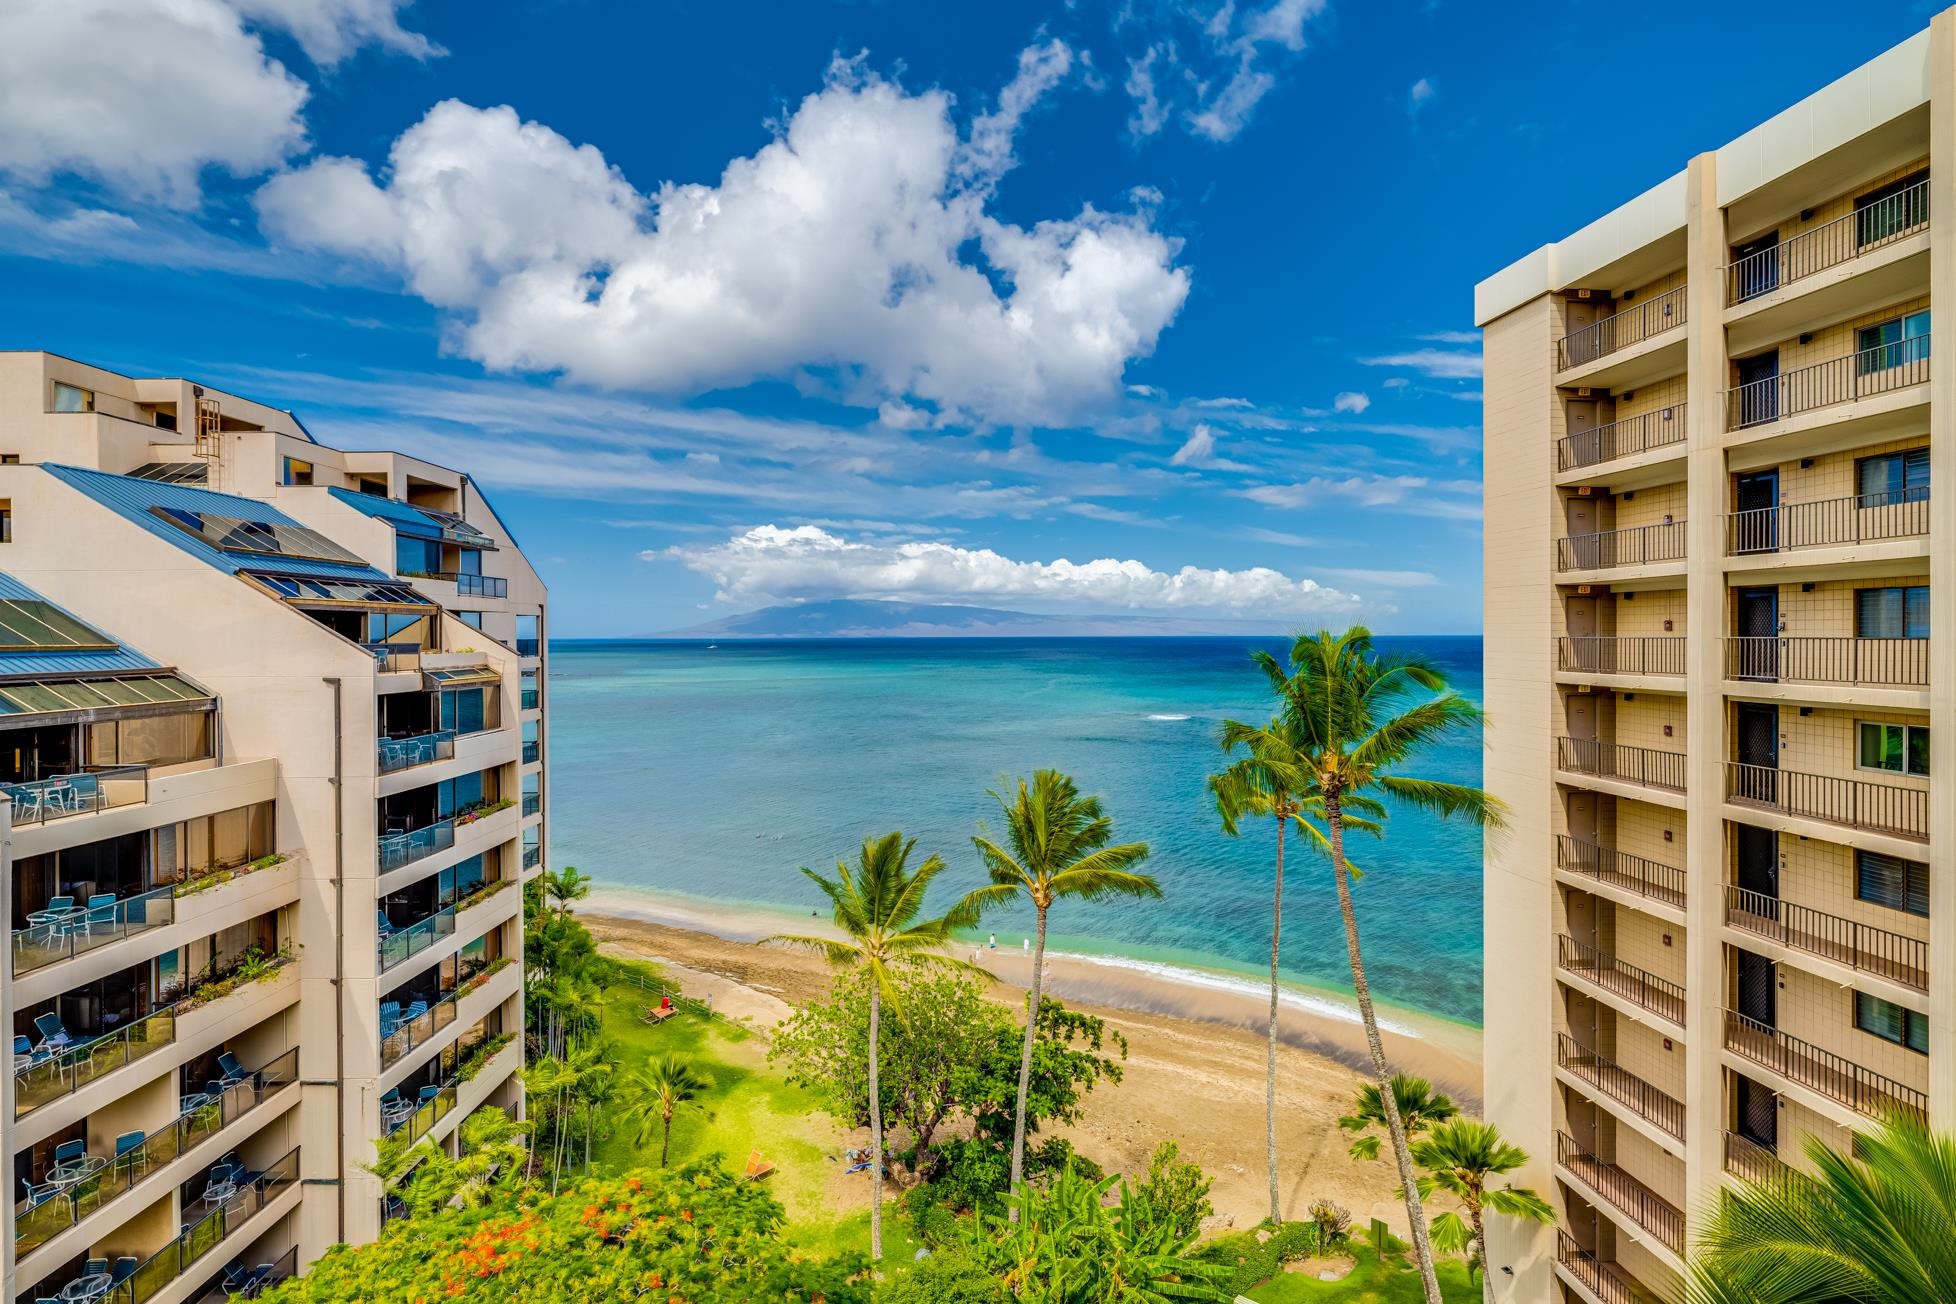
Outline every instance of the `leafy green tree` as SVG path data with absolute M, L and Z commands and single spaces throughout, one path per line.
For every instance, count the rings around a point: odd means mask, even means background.
M 475 1206 L 443 1208 L 391 1228 L 373 1243 L 332 1248 L 302 1276 L 286 1280 L 262 1297 L 274 1304 L 369 1304 L 381 1300 L 421 1304 L 465 1298 L 472 1304 L 534 1304 L 538 1301 L 682 1300 L 689 1304 L 816 1304 L 871 1304 L 872 1290 L 860 1255 L 812 1258 L 793 1250 L 781 1236 L 785 1214 L 764 1188 L 712 1164 L 657 1171 L 640 1170 L 620 1178 L 585 1181 L 554 1197 L 536 1191 Z
M 1446 1095 L 1435 1092 L 1426 1078 L 1404 1074 L 1393 1074 L 1391 1088 L 1402 1125 L 1409 1137 L 1416 1137 L 1432 1125 L 1450 1120 L 1458 1114 L 1458 1109 Z M 1379 1087 L 1375 1084 L 1364 1084 L 1355 1097 L 1354 1112 L 1338 1119 L 1339 1128 L 1359 1135 L 1349 1149 L 1354 1158 L 1377 1160 L 1380 1152 L 1380 1138 L 1373 1129 L 1384 1130 L 1387 1124 Z
M 976 917 L 965 903 L 941 918 L 919 919 L 928 886 L 946 868 L 941 858 L 932 854 L 912 871 L 908 863 L 916 842 L 896 832 L 864 841 L 855 868 L 838 860 L 834 880 L 805 867 L 801 870 L 833 902 L 833 921 L 844 938 L 778 935 L 763 942 L 802 948 L 821 954 L 838 970 L 861 968 L 869 979 L 869 1014 L 866 1051 L 872 1158 L 871 1259 L 881 1260 L 883 1152 L 879 1055 L 881 1007 L 887 1000 L 900 1018 L 904 1010 L 891 971 L 902 963 L 960 966 L 941 952 L 954 928 Z
M 1358 1006 L 1408 1214 L 1409 1228 L 1427 1304 L 1442 1304 L 1428 1223 L 1418 1188 L 1408 1137 L 1390 1088 L 1391 1078 L 1365 968 L 1344 839 L 1348 824 L 1379 835 L 1389 813 L 1383 797 L 1440 815 L 1490 826 L 1500 823 L 1499 804 L 1479 788 L 1409 774 L 1406 769 L 1435 744 L 1478 729 L 1483 719 L 1480 709 L 1449 688 L 1444 672 L 1427 657 L 1379 654 L 1367 629 L 1354 627 L 1342 634 L 1301 635 L 1292 645 L 1288 669 L 1264 651 L 1254 655 L 1281 702 L 1286 723 L 1294 727 L 1299 750 L 1313 776 L 1313 796 L 1322 812 Z
M 1159 1144 L 1151 1157 L 1147 1175 L 1135 1188 L 1147 1197 L 1154 1212 L 1178 1235 L 1192 1237 L 1199 1233 L 1202 1221 L 1215 1211 L 1209 1197 L 1214 1182 L 1196 1163 L 1180 1161 L 1179 1148 L 1175 1142 L 1165 1139 Z
M 637 1142 L 642 1146 L 656 1127 L 661 1133 L 660 1169 L 668 1166 L 671 1127 L 676 1111 L 689 1106 L 700 1109 L 697 1097 L 712 1086 L 711 1081 L 694 1070 L 690 1063 L 675 1053 L 650 1060 L 647 1070 L 635 1075 L 625 1084 L 620 1101 L 624 1118 L 637 1124 Z
M 1035 934 L 1012 1147 L 1011 1182 L 1016 1187 L 1023 1177 L 1027 1106 L 1041 998 L 1049 911 L 1057 901 L 1069 898 L 1091 901 L 1117 897 L 1157 899 L 1162 895 L 1155 879 L 1131 871 L 1149 855 L 1146 843 L 1112 844 L 1113 825 L 1097 797 L 1081 797 L 1073 778 L 1054 770 L 1037 770 L 1030 785 L 1021 778 L 1011 799 L 992 791 L 1007 824 L 1004 847 L 982 834 L 973 839 L 992 882 L 966 899 L 979 911 L 1024 896 L 1035 911 Z
M 382 1157 L 371 1170 L 385 1177 L 414 1166 L 398 1192 L 414 1218 L 424 1218 L 455 1203 L 470 1208 L 513 1198 L 524 1184 L 529 1124 L 512 1119 L 501 1109 L 486 1106 L 471 1113 L 459 1126 L 459 1154 L 452 1159 L 443 1148 L 424 1138 L 409 1146 L 389 1138 L 377 1144 Z M 388 1144 L 398 1146 L 399 1162 L 390 1163 Z
M 1471 1263 L 1480 1267 L 1484 1299 L 1493 1304 L 1493 1285 L 1487 1278 L 1485 1215 L 1490 1212 L 1522 1220 L 1552 1225 L 1555 1215 L 1549 1203 L 1531 1189 L 1509 1186 L 1489 1187 L 1489 1180 L 1526 1166 L 1527 1152 L 1505 1141 L 1492 1124 L 1458 1117 L 1442 1123 L 1412 1145 L 1413 1158 L 1429 1174 L 1419 1179 L 1421 1196 L 1428 1199 L 1441 1190 L 1458 1199 L 1467 1214 L 1464 1224 L 1458 1213 L 1444 1212 L 1432 1223 L 1435 1242 L 1445 1248 L 1471 1250 Z
M 1897 1111 L 1877 1131 L 1857 1135 L 1853 1155 L 1835 1151 L 1811 1136 L 1804 1147 L 1812 1173 L 1788 1172 L 1765 1184 L 1744 1184 L 1707 1208 L 1690 1257 L 1690 1279 L 1681 1297 L 1690 1304 L 1896 1304 L 1956 1300 L 1956 1136 L 1932 1132 L 1916 1117 Z

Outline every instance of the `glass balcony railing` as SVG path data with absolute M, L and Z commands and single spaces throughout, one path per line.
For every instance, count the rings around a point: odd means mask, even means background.
M 521 797 L 521 812 L 524 817 L 540 814 L 541 800 L 540 792 L 524 792 Z
M 74 907 L 68 910 L 32 912 L 29 917 L 45 916 L 12 934 L 12 972 L 17 976 L 175 921 L 174 887 L 166 886 L 104 904 Z
M 453 847 L 455 830 L 451 817 L 415 830 L 383 835 L 378 842 L 379 867 L 383 873 L 399 868 Z
M 256 1298 L 266 1293 L 274 1286 L 296 1275 L 298 1271 L 298 1249 L 295 1244 L 276 1258 L 246 1268 L 242 1262 L 235 1263 L 238 1273 L 233 1278 L 231 1269 L 197 1300 L 197 1304 L 228 1304 L 238 1298 Z
M 385 774 L 453 758 L 456 735 L 453 731 L 439 731 L 424 734 L 397 738 L 382 738 L 378 740 L 378 767 L 380 773 Z
M 535 739 L 522 741 L 521 750 L 521 761 L 525 764 L 537 763 L 540 758 L 540 741 Z
M 444 939 L 454 934 L 456 907 L 450 904 L 409 927 L 382 936 L 379 943 L 380 969 L 383 973 Z
M 514 640 L 514 649 L 519 656 L 526 657 L 536 657 L 540 655 L 541 647 L 541 639 L 533 637 L 519 637 Z
M 520 692 L 520 709 L 524 711 L 536 710 L 540 708 L 540 690 L 535 688 L 522 688 Z
M 23 783 L 0 784 L 0 790 L 13 804 L 12 824 L 17 827 L 44 823 L 66 817 L 146 802 L 148 775 L 146 766 L 122 766 L 61 775 Z
M 249 1224 L 255 1215 L 299 1178 L 298 1151 L 296 1146 L 266 1169 L 238 1185 L 237 1194 L 187 1227 L 178 1237 L 139 1265 L 131 1276 L 96 1298 L 111 1304 L 142 1304 L 163 1294 L 168 1287 L 226 1243 L 229 1238 Z
M 382 1068 L 388 1067 L 453 1024 L 459 1001 L 476 990 L 492 971 L 504 967 L 503 961 L 492 961 L 471 973 L 412 1018 L 405 1018 L 399 1013 L 390 1013 L 387 1005 L 382 1006 L 380 1024 L 380 1048 Z
M 524 846 L 522 863 L 525 870 L 537 867 L 541 862 L 542 853 L 540 844 L 531 843 Z
M 17 1119 L 50 1102 L 66 1096 L 101 1077 L 174 1043 L 176 1027 L 175 1007 L 165 1007 L 136 1020 L 126 1026 L 38 1058 L 15 1059 L 15 1115 Z
M 426 1135 L 436 1123 L 447 1116 L 456 1107 L 458 1092 L 457 1083 L 451 1077 L 435 1094 L 419 1102 L 412 1110 L 401 1115 L 398 1121 L 387 1127 L 387 1135 L 400 1138 L 411 1143 Z

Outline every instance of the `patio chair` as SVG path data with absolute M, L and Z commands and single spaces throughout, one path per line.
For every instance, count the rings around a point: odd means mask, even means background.
M 417 1097 L 418 1106 L 425 1106 L 431 1103 L 440 1095 L 441 1087 L 434 1085 L 420 1087 Z
M 750 1153 L 745 1172 L 746 1179 L 757 1181 L 775 1171 L 776 1165 L 763 1159 L 759 1151 L 755 1150 Z
M 132 1277 L 139 1264 L 139 1259 L 135 1256 L 121 1256 L 116 1259 L 111 1270 L 111 1283 L 112 1287 Z
M 427 1013 L 429 1006 L 425 1000 L 416 1000 L 409 1005 L 402 1015 L 403 1021 L 412 1022 Z
M 115 1140 L 113 1162 L 117 1169 L 128 1168 L 132 1170 L 146 1162 L 147 1158 L 145 1149 L 146 1135 L 141 1130 L 119 1134 Z
M 27 1208 L 31 1210 L 59 1194 L 59 1188 L 51 1183 L 34 1184 L 30 1179 L 23 1177 L 21 1183 Z
M 221 1282 L 229 1292 L 236 1293 L 247 1274 L 247 1270 L 240 1260 L 234 1259 L 225 1265 L 221 1277 Z
M 236 1058 L 234 1054 L 227 1050 L 219 1054 L 217 1061 L 226 1086 L 234 1085 L 248 1080 L 251 1075 Z
M 390 937 L 396 930 L 384 911 L 378 911 L 379 936 L 383 939 Z
M 99 930 L 105 932 L 113 931 L 117 920 L 117 899 L 113 893 L 94 894 L 88 898 L 86 911 L 82 921 L 84 929 L 91 935 Z
M 34 1025 L 42 1037 L 41 1049 L 46 1050 L 60 1049 L 70 1044 L 73 1039 L 66 1029 L 59 1015 L 52 1011 L 38 1016 L 34 1020 Z
M 74 911 L 74 899 L 72 895 L 57 895 L 49 898 L 46 906 L 40 911 L 30 912 L 30 921 L 56 922 Z
M 13 1049 L 17 1061 L 24 1059 L 28 1065 L 37 1064 L 49 1058 L 49 1052 L 45 1049 L 34 1046 L 28 1037 L 22 1034 L 16 1034 L 14 1038 Z
M 89 1276 L 108 1273 L 110 1268 L 109 1261 L 105 1258 L 90 1258 L 85 1261 L 83 1276 Z
M 78 774 L 67 777 L 70 784 L 67 795 L 68 807 L 75 812 L 99 809 L 105 801 L 99 777 L 93 774 Z
M 73 1139 L 56 1145 L 53 1150 L 52 1157 L 54 1164 L 58 1166 L 83 1157 L 86 1152 L 86 1141 L 82 1139 Z

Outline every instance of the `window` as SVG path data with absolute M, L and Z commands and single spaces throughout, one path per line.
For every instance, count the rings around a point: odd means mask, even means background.
M 1930 475 L 1929 449 L 1924 447 L 1858 459 L 1855 468 L 1857 492 L 1862 501 L 1856 505 L 1865 508 L 1904 502 L 1926 501 L 1929 495 Z
M 159 408 L 152 411 L 153 423 L 157 428 L 169 431 L 174 431 L 178 428 L 176 415 L 174 411 Z
M 93 391 L 55 381 L 53 388 L 53 411 L 57 413 L 74 413 L 91 412 L 95 410 L 95 396 Z
M 1926 181 L 1928 174 L 1925 169 L 1871 191 L 1855 200 L 1857 244 L 1864 247 L 1917 227 L 1928 220 Z
M 11 500 L 0 500 L 0 543 L 12 543 Z
M 283 484 L 290 486 L 311 486 L 314 482 L 314 466 L 310 462 L 286 456 L 283 460 Z
M 1863 850 L 1856 853 L 1856 898 L 1892 909 L 1925 917 L 1929 916 L 1929 873 L 1927 864 Z
M 20 455 L 16 453 L 0 453 L 0 465 L 19 465 L 21 461 Z
M 1855 1024 L 1860 1030 L 1924 1054 L 1928 1053 L 1927 1016 L 1864 993 L 1855 992 Z
M 1928 776 L 1929 734 L 1926 726 L 1861 721 L 1857 723 L 1859 746 L 1858 764 L 1861 768 L 1874 769 L 1923 777 Z
M 441 572 L 441 548 L 439 542 L 407 535 L 396 535 L 396 572 L 401 575 L 416 576 L 430 576 Z
M 1925 310 L 1857 331 L 1857 373 L 1863 375 L 1923 361 L 1929 357 L 1930 312 Z
M 483 615 L 482 611 L 463 611 L 459 610 L 451 613 L 463 624 L 478 631 L 482 630 Z
M 366 495 L 384 498 L 389 496 L 387 482 L 361 478 L 358 483 L 358 491 Z
M 541 648 L 540 635 L 541 614 L 520 614 L 516 616 L 515 641 L 515 650 L 521 656 L 538 656 Z
M 1929 589 L 1926 585 L 1862 589 L 1856 591 L 1856 637 L 1862 639 L 1925 639 L 1929 637 Z

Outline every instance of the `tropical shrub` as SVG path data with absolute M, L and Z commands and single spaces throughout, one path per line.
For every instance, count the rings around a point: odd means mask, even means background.
M 1214 1182 L 1197 1164 L 1179 1161 L 1179 1147 L 1172 1141 L 1162 1141 L 1152 1155 L 1147 1176 L 1138 1186 L 1149 1198 L 1157 1212 L 1179 1235 L 1192 1236 L 1199 1232 L 1202 1221 L 1215 1211 L 1208 1196 Z
M 1011 1297 L 998 1277 L 978 1263 L 967 1250 L 951 1249 L 933 1253 L 893 1277 L 876 1291 L 876 1304 L 1010 1304 Z
M 1230 1297 L 1242 1294 L 1278 1274 L 1285 1263 L 1309 1257 L 1318 1252 L 1321 1233 L 1317 1222 L 1292 1221 L 1275 1228 L 1242 1232 L 1218 1238 L 1202 1245 L 1195 1257 L 1221 1270 L 1220 1284 Z M 1270 1231 L 1267 1239 L 1259 1239 L 1260 1231 Z

